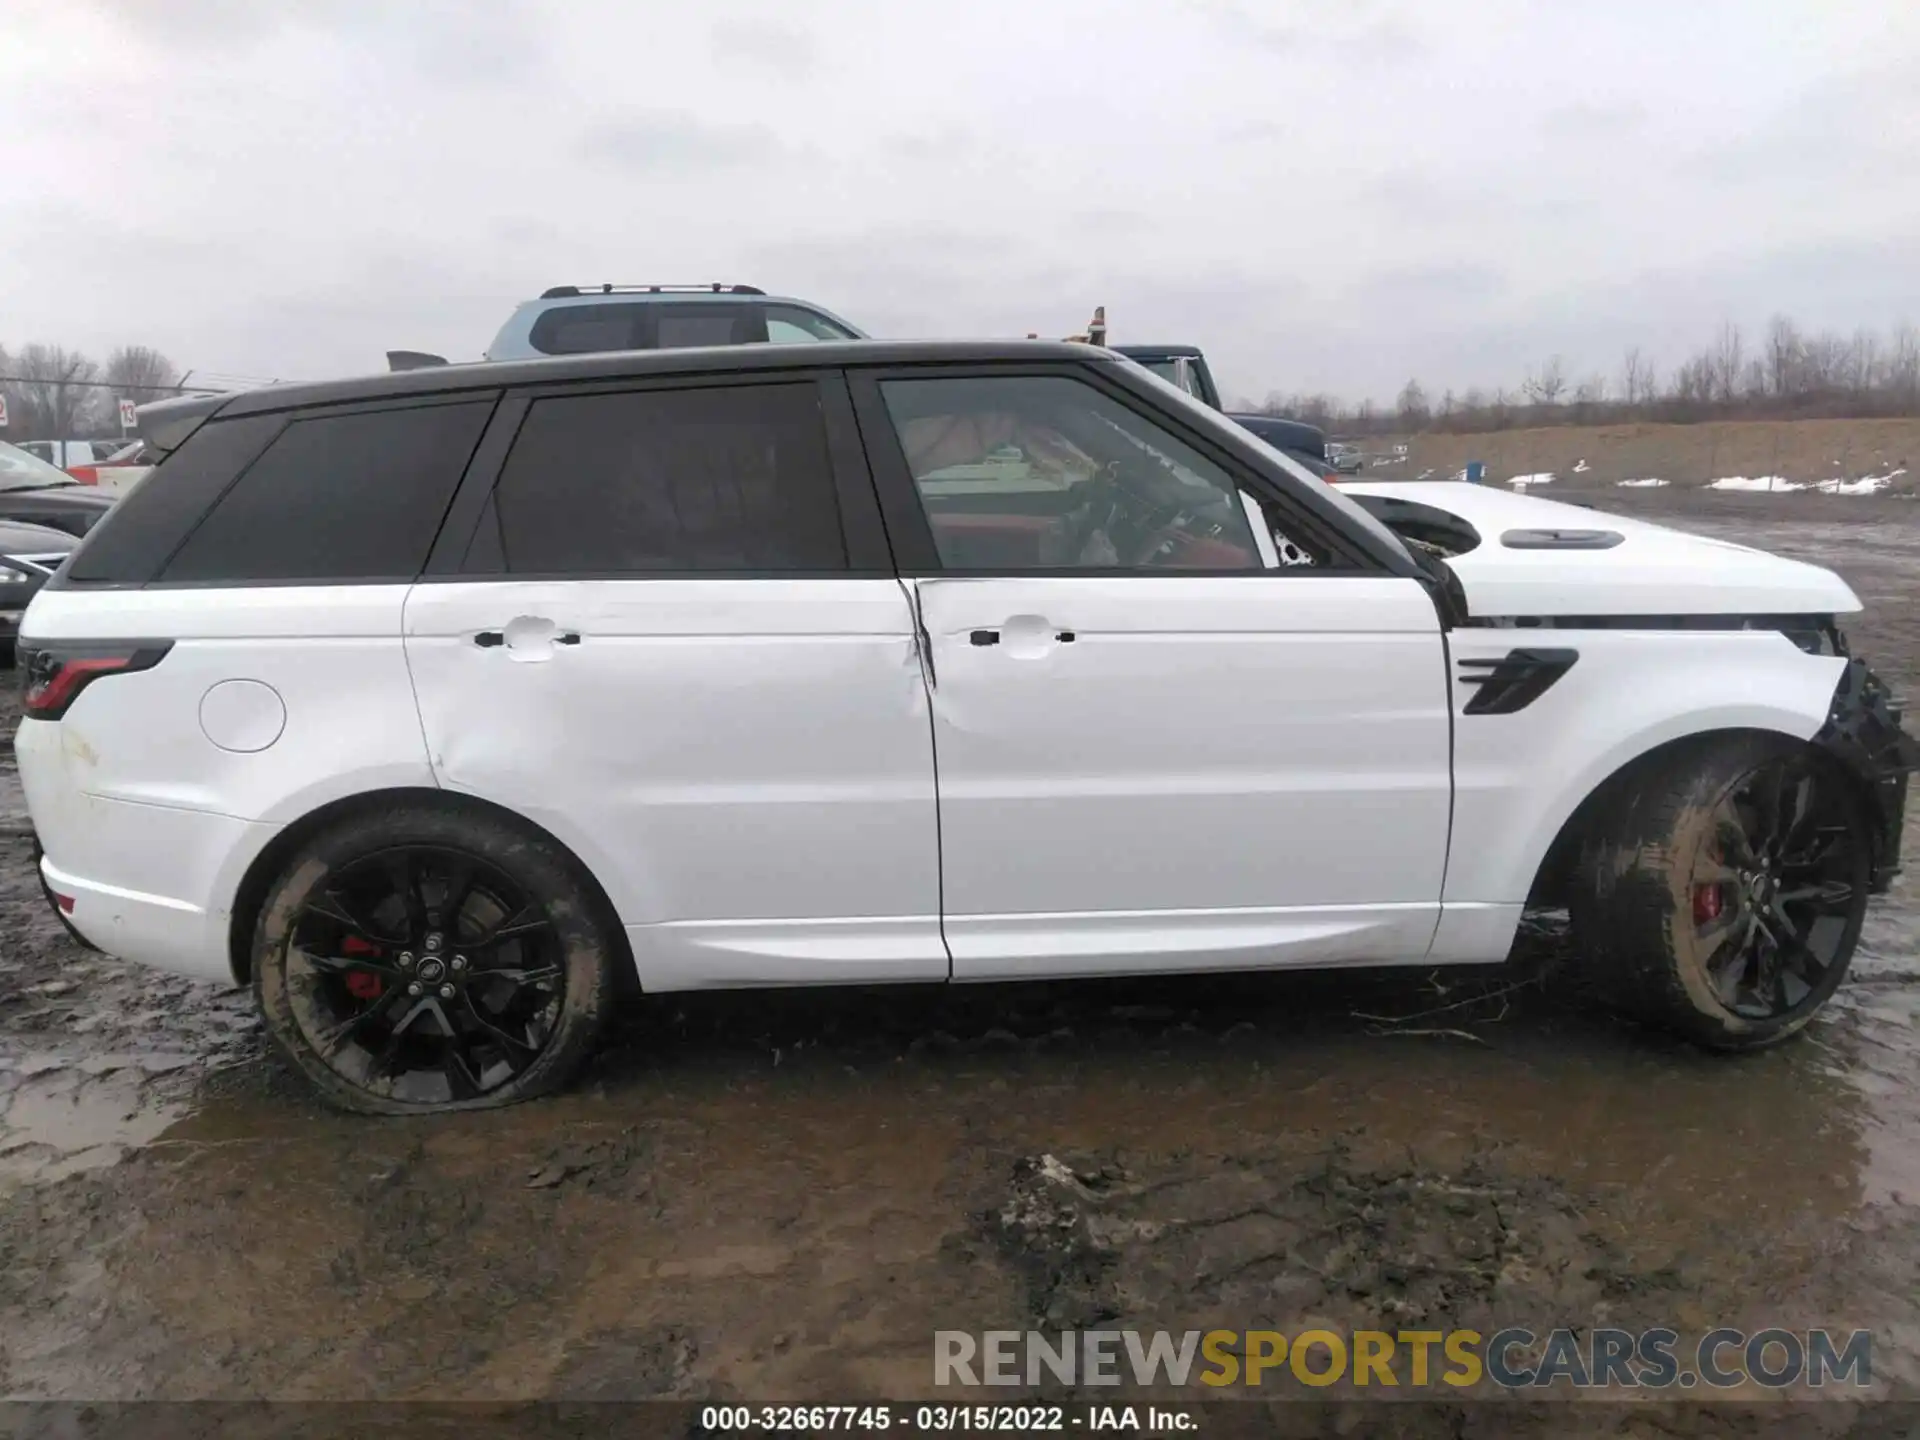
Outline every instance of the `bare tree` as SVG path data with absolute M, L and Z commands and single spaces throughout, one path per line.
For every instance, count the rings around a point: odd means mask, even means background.
M 1890 353 L 1885 370 L 1885 383 L 1893 395 L 1895 406 L 1904 413 L 1911 414 L 1920 409 L 1920 334 L 1911 323 L 1903 323 L 1894 331 Z
M 1725 404 L 1730 404 L 1737 395 L 1745 357 L 1743 336 L 1739 326 L 1729 322 L 1723 324 L 1710 355 L 1711 398 Z
M 1856 397 L 1865 400 L 1879 387 L 1883 363 L 1879 338 L 1873 331 L 1863 328 L 1856 331 L 1850 346 L 1850 388 Z
M 1695 409 L 1709 405 L 1713 398 L 1716 386 L 1716 368 L 1714 354 L 1705 352 L 1687 361 L 1674 373 L 1673 398 L 1684 406 Z
M 12 420 L 10 434 L 20 438 L 70 438 L 98 403 L 98 392 L 92 387 L 99 367 L 80 353 L 56 346 L 30 344 L 11 360 L 8 372 L 18 377 L 10 387 L 10 410 L 17 406 L 21 413 Z
M 1573 423 L 1578 424 L 1590 423 L 1599 417 L 1597 413 L 1605 404 L 1607 397 L 1607 382 L 1604 376 L 1594 374 L 1581 381 L 1575 388 L 1573 394 Z
M 1554 354 L 1536 371 L 1529 372 L 1523 384 L 1523 392 L 1532 403 L 1551 407 L 1557 405 L 1567 386 L 1563 363 L 1560 356 Z
M 107 359 L 102 378 L 116 393 L 118 398 L 129 398 L 144 402 L 161 398 L 175 390 L 180 372 L 166 356 L 151 347 L 129 346 L 115 350 Z
M 1647 403 L 1655 398 L 1657 381 L 1654 367 L 1638 346 L 1628 348 L 1623 361 L 1621 376 L 1622 397 L 1626 405 L 1631 409 Z
M 1401 429 L 1410 433 L 1425 429 L 1431 418 L 1431 409 L 1425 391 L 1416 379 L 1410 379 L 1399 394 L 1396 407 Z
M 1785 397 L 1795 393 L 1799 378 L 1798 372 L 1803 351 L 1803 343 L 1796 326 L 1786 316 L 1776 316 L 1770 321 L 1766 359 L 1771 395 Z

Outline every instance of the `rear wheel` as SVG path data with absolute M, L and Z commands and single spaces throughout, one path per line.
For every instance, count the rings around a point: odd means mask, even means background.
M 256 925 L 253 986 L 268 1028 L 286 1058 L 334 1104 L 364 1113 L 405 1114 L 495 1107 L 538 1095 L 564 1084 L 592 1049 L 612 1003 L 612 938 L 596 897 L 553 846 L 485 816 L 411 806 L 360 816 L 322 832 L 296 855 L 269 892 Z
M 1851 785 L 1816 753 L 1762 735 L 1682 748 L 1664 765 L 1628 786 L 1589 841 L 1571 899 L 1574 938 L 1605 1001 L 1712 1048 L 1752 1050 L 1801 1030 L 1841 984 L 1857 944 L 1869 895 L 1871 838 Z

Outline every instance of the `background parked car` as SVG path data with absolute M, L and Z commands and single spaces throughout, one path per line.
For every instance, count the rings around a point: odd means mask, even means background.
M 0 665 L 13 665 L 20 620 L 28 604 L 54 568 L 61 564 L 77 543 L 76 538 L 62 530 L 26 523 L 0 520 Z
M 129 442 L 125 439 L 61 440 L 42 440 L 21 441 L 18 448 L 58 468 L 65 469 L 80 466 L 90 466 L 102 463 L 113 453 L 126 449 Z
M 142 440 L 133 440 L 94 465 L 69 467 L 67 473 L 82 484 L 96 486 L 104 493 L 114 496 L 123 495 L 158 463 L 158 454 Z
M 1327 444 L 1324 433 L 1319 427 L 1271 415 L 1256 413 L 1230 413 L 1227 417 L 1304 466 L 1321 479 L 1335 479 L 1342 473 L 1327 459 Z
M 118 496 L 82 482 L 23 448 L 0 441 L 0 520 L 28 522 L 62 531 L 76 537 L 84 535 L 112 506 Z
M 753 285 L 556 285 L 516 307 L 483 355 L 489 362 L 593 353 L 763 343 L 800 343 L 868 338 L 862 331 L 816 304 L 795 298 L 771 296 Z M 389 350 L 389 369 L 399 371 L 448 363 L 443 357 L 420 351 Z
M 1354 446 L 1341 442 L 1329 442 L 1326 446 L 1325 459 L 1337 471 L 1344 474 L 1355 474 L 1363 471 L 1365 463 L 1364 457 Z

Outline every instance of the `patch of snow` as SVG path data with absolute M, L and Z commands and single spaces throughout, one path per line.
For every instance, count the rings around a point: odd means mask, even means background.
M 1774 476 L 1751 477 L 1733 476 L 1712 480 L 1707 487 L 1718 490 L 1775 493 L 1783 493 L 1803 490 L 1805 486 L 1782 477 Z
M 1553 472 L 1540 472 L 1540 473 L 1516 476 L 1510 478 L 1507 483 L 1516 488 L 1524 489 L 1534 486 L 1552 483 L 1555 477 Z
M 1435 469 L 1431 467 L 1421 472 L 1417 479 L 1421 480 L 1429 480 L 1435 473 Z
M 1618 488 L 1654 488 L 1666 486 L 1670 483 L 1666 479 L 1650 477 L 1627 479 L 1615 483 Z
M 1586 473 L 1591 468 L 1583 457 L 1576 464 L 1573 468 L 1573 473 Z
M 1887 488 L 1899 474 L 1903 474 L 1905 470 L 1898 470 L 1886 475 L 1862 477 L 1852 481 L 1837 479 L 1816 482 L 1814 488 L 1823 493 L 1845 495 L 1873 494 Z

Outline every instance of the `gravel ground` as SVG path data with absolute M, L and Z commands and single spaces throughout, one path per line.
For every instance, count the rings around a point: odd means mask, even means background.
M 849 1399 L 928 1396 L 935 1329 L 1531 1326 L 1872 1327 L 1876 1393 L 1920 1398 L 1920 1108 L 1913 1094 L 1920 999 L 1920 888 L 1911 876 L 1871 914 L 1862 957 L 1828 1016 L 1796 1044 L 1744 1060 L 1707 1057 L 1588 1014 L 1523 964 L 1482 976 L 1417 972 L 669 999 L 639 1008 L 572 1094 L 505 1112 L 427 1121 L 356 1121 L 320 1109 L 267 1056 L 246 997 L 134 971 L 70 944 L 39 896 L 16 776 L 0 768 L 0 1395 L 70 1399 Z M 1857 645 L 1907 688 L 1920 681 L 1920 510 L 1898 502 L 1650 494 L 1634 508 L 1836 566 L 1869 601 Z M 1395 1434 L 1644 1433 L 1612 1407 L 1404 1409 Z M 1753 1433 L 1779 1414 L 1663 1409 L 1662 1433 Z M 1813 1433 L 1840 1433 L 1861 1418 L 1833 1404 L 1796 1416 Z M 1310 1434 L 1325 1418 L 1300 1406 L 1289 1423 Z

